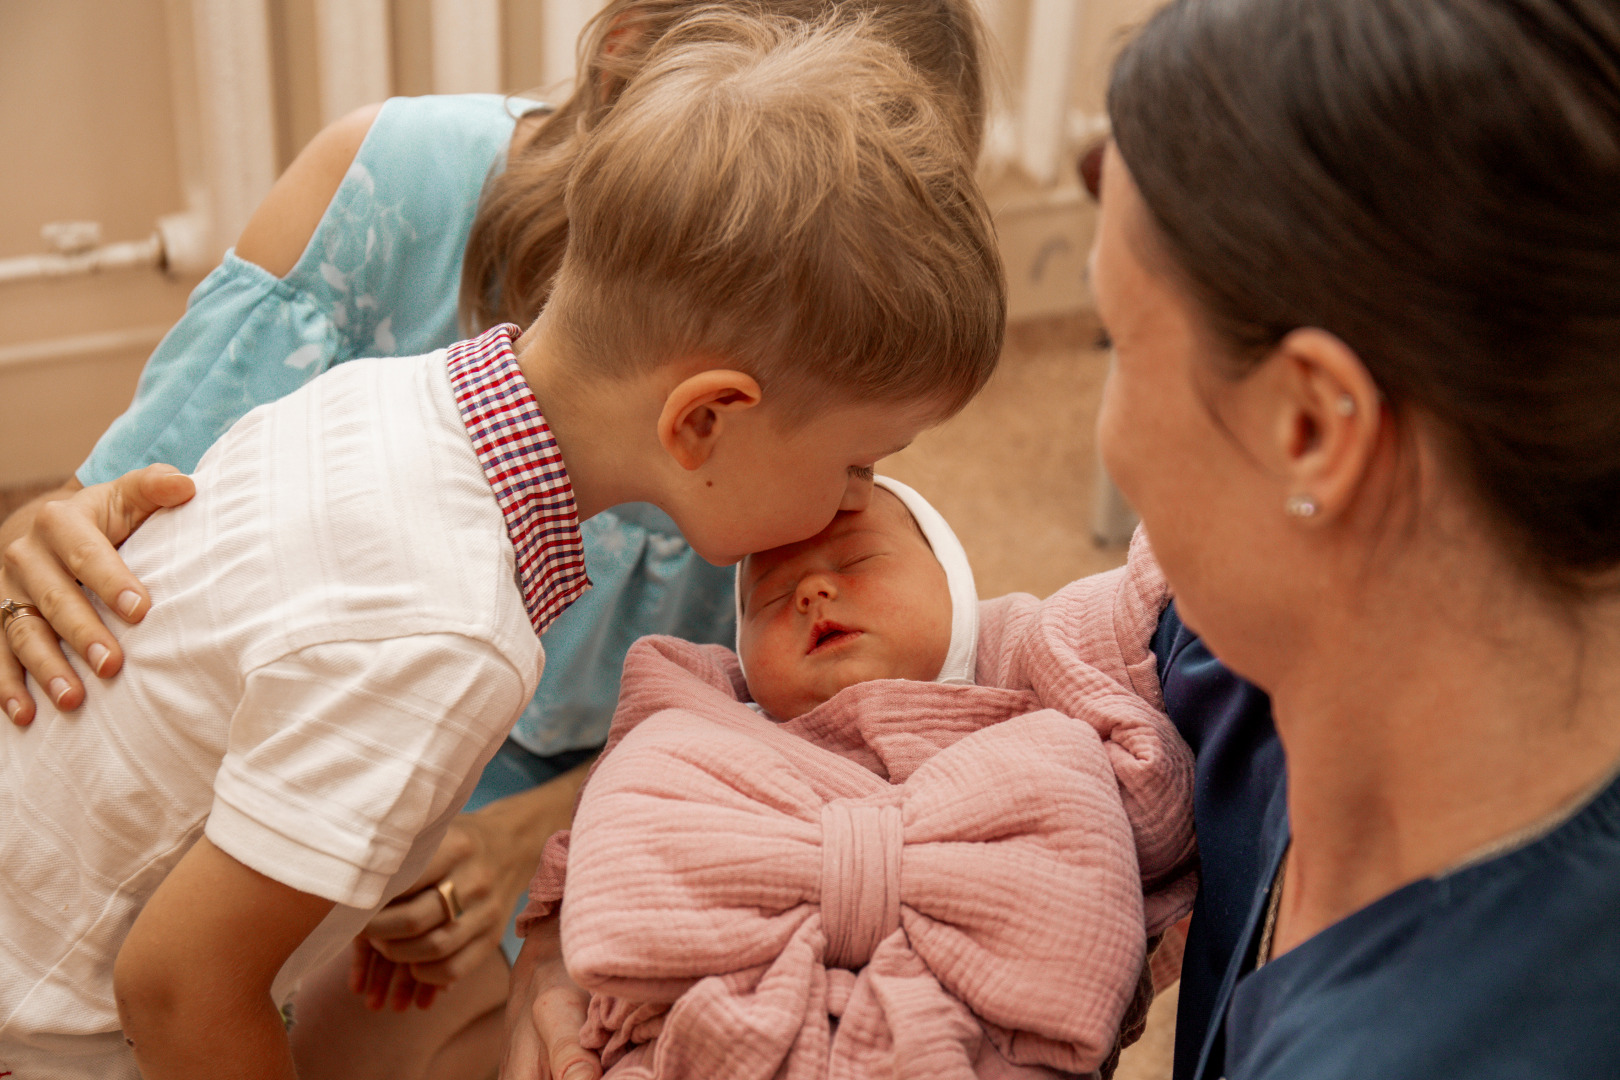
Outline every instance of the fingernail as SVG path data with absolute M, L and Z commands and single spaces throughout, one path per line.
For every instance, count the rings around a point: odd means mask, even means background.
M 5 710 L 10 720 L 15 723 L 23 707 L 21 702 L 16 699 L 8 699 L 5 705 Z
M 93 643 L 87 651 L 87 658 L 98 677 L 103 674 L 106 663 L 110 657 L 110 650 L 100 643 Z
M 596 1072 L 590 1065 L 580 1062 L 570 1067 L 564 1072 L 563 1080 L 596 1080 Z
M 139 594 L 132 590 L 124 590 L 116 597 L 116 606 L 119 612 L 126 618 L 132 618 L 142 602 Z
M 53 701 L 61 708 L 63 701 L 72 688 L 64 677 L 57 677 L 50 681 L 47 689 Z

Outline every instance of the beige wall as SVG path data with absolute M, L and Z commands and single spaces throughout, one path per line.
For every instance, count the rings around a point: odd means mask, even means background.
M 0 258 L 42 252 L 41 225 L 70 218 L 101 221 L 107 241 L 145 239 L 158 216 L 182 208 L 162 0 L 0 0 L 0 156 Z M 155 273 L 137 272 L 71 280 L 0 284 L 0 484 L 64 474 L 86 453 L 96 434 L 126 403 L 150 342 L 74 358 L 19 364 L 11 362 L 17 345 L 109 332 L 165 326 L 181 313 L 190 284 L 165 281 Z
M 149 237 L 159 216 L 185 209 L 174 87 L 186 77 L 184 55 L 171 64 L 172 16 L 186 11 L 188 0 L 0 0 L 0 174 L 0 258 L 44 252 L 40 226 L 62 220 L 99 220 L 107 242 Z M 128 402 L 142 363 L 159 333 L 176 319 L 195 280 L 169 280 L 154 270 L 130 270 L 71 279 L 0 284 L 0 487 L 64 476 L 80 462 L 98 435 Z M 1017 317 L 1074 308 L 1091 211 L 1072 192 L 1037 191 L 1010 168 L 985 174 L 1004 238 Z M 282 167 L 321 125 L 315 0 L 269 0 L 277 159 Z M 1073 0 L 1083 5 L 1076 31 L 1082 61 L 1066 96 L 1080 117 L 1100 113 L 1106 63 L 1124 26 L 1142 17 L 1158 0 Z M 429 0 L 389 0 L 394 92 L 421 93 L 431 90 Z M 512 91 L 543 84 L 544 0 L 502 0 L 504 83 Z M 1017 108 L 1030 0 L 986 0 L 1000 47 L 1000 94 L 1004 108 Z
M 1163 4 L 1164 0 L 1088 0 L 1084 16 L 1080 21 L 1077 46 L 1080 56 L 1079 76 L 1071 89 L 1072 99 L 1077 105 L 1094 113 L 1102 114 L 1108 72 L 1113 58 L 1128 38 L 1131 31 Z

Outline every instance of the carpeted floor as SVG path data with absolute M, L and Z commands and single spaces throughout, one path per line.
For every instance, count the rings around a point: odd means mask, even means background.
M 1106 355 L 1094 347 L 1099 327 L 1091 317 L 1079 315 L 1018 324 L 1011 328 L 1000 367 L 986 389 L 959 416 L 920 437 L 913 446 L 880 464 L 880 469 L 917 488 L 937 506 L 959 533 L 973 564 L 981 597 L 1022 590 L 1045 596 L 1074 578 L 1121 564 L 1124 548 L 1099 548 L 1091 541 L 1091 510 L 1096 478 L 1095 418 L 1107 366 Z

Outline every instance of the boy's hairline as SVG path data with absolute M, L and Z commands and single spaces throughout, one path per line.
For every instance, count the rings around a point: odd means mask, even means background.
M 983 388 L 975 387 L 971 393 L 959 396 L 944 390 L 906 394 L 875 394 L 868 388 L 858 386 L 845 388 L 811 375 L 796 377 L 781 371 L 766 375 L 750 370 L 753 364 L 721 356 L 712 356 L 705 370 L 731 370 L 747 375 L 758 382 L 762 392 L 759 407 L 766 410 L 779 432 L 795 433 L 838 410 L 875 406 L 917 411 L 928 416 L 927 427 L 934 427 L 958 415 Z M 678 353 L 619 371 L 605 371 L 582 360 L 565 360 L 574 377 L 600 384 L 632 381 L 640 375 L 682 362 L 688 356 Z

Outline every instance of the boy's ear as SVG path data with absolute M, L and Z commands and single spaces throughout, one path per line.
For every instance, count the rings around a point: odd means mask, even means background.
M 669 392 L 658 421 L 658 437 L 663 446 L 684 470 L 696 470 L 708 460 L 725 425 L 727 414 L 750 409 L 760 404 L 763 398 L 760 386 L 753 377 L 735 370 L 714 369 L 704 371 L 685 379 Z

